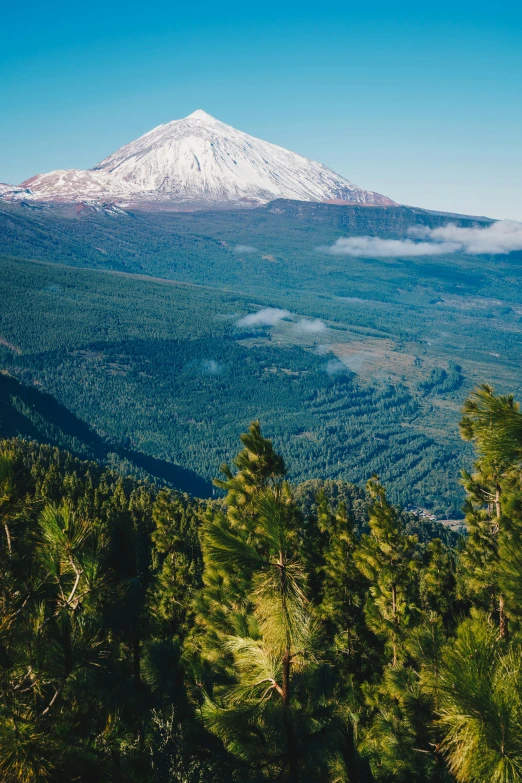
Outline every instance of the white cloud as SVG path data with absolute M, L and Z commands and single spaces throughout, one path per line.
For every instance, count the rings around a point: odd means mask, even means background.
M 256 252 L 257 249 L 255 247 L 248 245 L 239 244 L 234 247 L 233 252 L 237 254 L 243 254 L 252 253 Z
M 363 236 L 363 237 L 338 238 L 334 245 L 319 248 L 332 255 L 349 256 L 362 258 L 389 257 L 411 257 L 431 255 L 438 255 L 455 252 L 461 246 L 454 242 L 447 242 L 439 244 L 434 244 L 427 242 L 415 242 L 411 239 L 399 240 L 383 239 L 376 237 Z
M 522 223 L 509 220 L 495 222 L 485 227 L 462 228 L 453 223 L 434 229 L 423 227 L 414 227 L 409 230 L 409 235 L 439 243 L 454 242 L 460 245 L 458 249 L 468 254 L 503 254 L 522 249 Z
M 439 255 L 461 252 L 468 254 L 505 254 L 522 249 L 522 223 L 514 221 L 507 220 L 495 222 L 485 227 L 464 228 L 452 223 L 433 229 L 425 226 L 411 227 L 408 232 L 413 239 L 398 240 L 367 236 L 359 237 L 340 238 L 331 246 L 324 246 L 319 249 L 332 255 L 349 256 L 362 258 L 367 257 L 413 257 Z
M 290 312 L 286 310 L 274 308 L 265 308 L 255 313 L 252 313 L 242 318 L 237 322 L 237 326 L 270 325 L 275 325 L 283 319 L 291 316 Z
M 321 320 L 317 319 L 300 319 L 295 325 L 295 329 L 301 332 L 310 334 L 315 333 L 319 333 L 325 331 L 327 327 L 325 325 Z

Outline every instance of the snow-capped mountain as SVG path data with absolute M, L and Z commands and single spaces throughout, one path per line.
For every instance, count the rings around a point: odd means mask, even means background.
M 165 202 L 234 203 L 257 204 L 280 198 L 308 201 L 343 201 L 362 204 L 389 205 L 394 203 L 387 197 L 360 188 L 323 165 L 280 147 L 253 137 L 220 121 L 199 109 L 186 118 L 161 125 L 120 149 L 89 170 L 58 170 L 35 176 L 24 182 L 21 187 L 30 189 L 33 198 L 44 200 L 61 200 L 106 199 L 128 203 L 151 202 L 158 204 Z

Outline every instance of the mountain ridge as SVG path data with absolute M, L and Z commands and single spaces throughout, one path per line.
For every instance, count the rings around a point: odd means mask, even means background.
M 96 460 L 105 465 L 117 465 L 119 460 L 124 471 L 134 470 L 152 480 L 157 480 L 184 492 L 204 497 L 212 496 L 212 486 L 208 481 L 190 469 L 124 446 L 120 443 L 104 439 L 91 427 L 58 401 L 54 396 L 34 386 L 26 385 L 3 369 L 0 373 L 0 438 L 20 438 L 48 444 L 69 452 L 80 459 Z

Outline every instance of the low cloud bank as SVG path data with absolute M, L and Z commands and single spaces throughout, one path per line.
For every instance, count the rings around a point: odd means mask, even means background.
M 459 249 L 468 254 L 506 254 L 513 251 L 522 250 L 522 223 L 515 221 L 506 220 L 496 222 L 486 227 L 463 228 L 453 224 L 449 224 L 443 227 L 432 229 L 425 227 L 414 227 L 409 230 L 409 235 L 424 239 L 428 239 L 434 242 L 441 243 L 449 242 L 459 244 Z
M 320 248 L 331 255 L 359 257 L 410 257 L 442 254 L 455 252 L 460 246 L 456 243 L 449 243 L 433 244 L 426 242 L 416 242 L 410 239 L 402 240 L 390 240 L 367 236 L 361 237 L 339 238 L 333 246 Z
M 300 319 L 295 325 L 295 329 L 301 332 L 310 334 L 319 333 L 325 331 L 327 327 L 321 320 L 317 319 L 310 320 L 306 319 Z
M 467 254 L 505 254 L 522 249 L 522 223 L 507 220 L 495 222 L 485 227 L 462 228 L 453 223 L 434 229 L 423 226 L 411 227 L 408 232 L 411 238 L 401 240 L 383 239 L 371 236 L 340 238 L 331 246 L 324 246 L 318 249 L 331 255 L 359 257 L 414 257 L 449 254 L 462 251 Z
M 274 325 L 282 320 L 291 316 L 290 312 L 286 310 L 274 308 L 265 308 L 257 312 L 249 314 L 237 321 L 237 326 L 270 325 Z
M 288 310 L 275 308 L 264 308 L 254 313 L 251 313 L 239 319 L 236 323 L 237 327 L 260 326 L 264 325 L 269 326 L 275 325 L 284 319 L 294 319 L 296 316 Z M 298 321 L 294 322 L 293 327 L 298 332 L 309 334 L 320 333 L 327 329 L 326 325 L 319 319 L 314 319 L 300 318 Z

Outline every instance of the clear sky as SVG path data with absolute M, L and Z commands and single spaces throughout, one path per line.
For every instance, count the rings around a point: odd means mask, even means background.
M 6 4 L 0 19 L 0 181 L 17 184 L 33 174 L 57 168 L 89 168 L 119 147 L 161 123 L 180 118 L 199 108 L 242 130 L 322 162 L 359 185 L 386 194 L 398 202 L 436 209 L 522 220 L 522 5 L 506 2 L 412 1 L 332 2 L 198 2 L 85 2 L 28 0 Z

